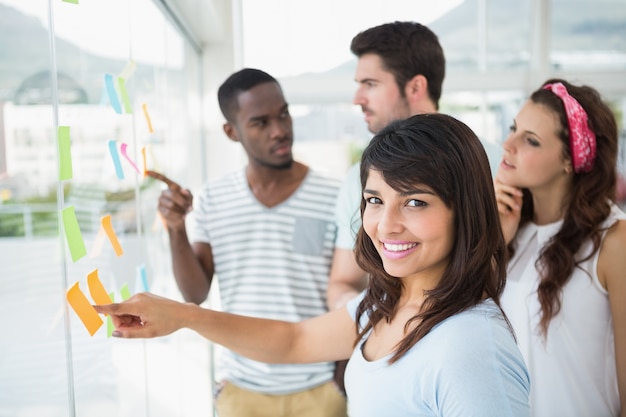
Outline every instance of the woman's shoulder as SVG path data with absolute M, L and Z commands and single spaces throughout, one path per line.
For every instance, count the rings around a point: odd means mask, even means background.
M 466 346 L 476 345 L 477 350 L 494 341 L 499 340 L 501 344 L 503 338 L 506 343 L 510 342 L 514 342 L 512 332 L 500 309 L 493 300 L 489 298 L 470 308 L 456 314 L 443 321 L 432 330 L 439 332 L 445 332 L 445 337 L 453 344 L 457 342 L 462 343 Z
M 440 338 L 432 338 L 438 348 L 433 350 L 433 363 L 440 367 L 441 371 L 456 377 L 462 376 L 467 377 L 467 373 L 495 377 L 502 377 L 504 368 L 508 370 L 504 374 L 517 375 L 527 385 L 528 375 L 521 352 L 518 347 L 512 331 L 500 309 L 492 299 L 488 299 L 473 307 L 457 314 L 442 322 L 438 328 L 433 330 L 440 333 Z
M 603 239 L 598 258 L 598 262 L 597 271 L 600 284 L 606 289 L 611 286 L 611 281 L 615 279 L 623 279 L 623 271 L 626 270 L 626 257 L 624 257 L 624 249 L 626 246 L 626 219 L 620 219 L 612 223 L 608 229 Z

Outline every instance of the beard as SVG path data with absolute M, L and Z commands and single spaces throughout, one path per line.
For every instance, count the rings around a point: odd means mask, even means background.
M 290 169 L 293 165 L 294 161 L 292 157 L 288 160 L 280 163 L 273 163 L 263 160 L 256 158 L 253 160 L 259 165 L 268 168 L 276 170 L 286 170 Z
M 291 168 L 293 164 L 293 159 L 290 160 L 284 163 L 278 165 L 274 165 L 274 168 L 278 170 L 286 170 Z

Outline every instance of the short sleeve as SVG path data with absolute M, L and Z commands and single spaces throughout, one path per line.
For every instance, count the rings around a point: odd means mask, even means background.
M 195 242 L 210 243 L 211 241 L 210 231 L 207 225 L 209 218 L 210 195 L 208 185 L 203 186 L 194 202 L 194 208 L 187 217 L 186 221 L 189 240 L 191 243 Z
M 356 312 L 359 305 L 364 298 L 367 290 L 364 290 L 357 296 L 348 302 L 346 306 L 348 312 L 351 318 L 355 321 L 356 321 Z M 361 318 L 362 324 L 360 325 L 363 325 L 363 321 L 368 319 L 367 318 L 364 314 Z
M 354 249 L 356 236 L 361 224 L 360 213 L 360 205 L 362 194 L 360 180 L 360 164 L 355 164 L 350 169 L 340 188 L 337 201 L 335 217 L 337 229 L 337 233 L 335 243 L 335 247 L 343 249 Z

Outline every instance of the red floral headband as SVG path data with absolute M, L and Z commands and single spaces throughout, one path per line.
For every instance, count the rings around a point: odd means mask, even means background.
M 557 83 L 547 84 L 542 88 L 550 90 L 561 99 L 565 107 L 569 128 L 569 139 L 573 168 L 576 173 L 581 172 L 589 172 L 593 167 L 596 155 L 596 137 L 593 131 L 590 130 L 588 124 L 588 115 L 578 101 L 569 94 L 565 86 L 561 82 Z

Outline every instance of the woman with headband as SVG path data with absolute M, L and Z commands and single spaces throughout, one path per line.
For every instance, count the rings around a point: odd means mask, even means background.
M 531 95 L 514 120 L 510 135 L 503 144 L 504 155 L 495 180 L 496 197 L 505 239 L 509 247 L 508 276 L 501 303 L 513 326 L 531 377 L 531 414 L 536 417 L 626 417 L 626 215 L 614 203 L 616 190 L 618 135 L 615 117 L 596 90 L 587 86 L 575 86 L 563 80 L 548 81 Z

